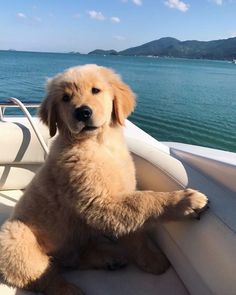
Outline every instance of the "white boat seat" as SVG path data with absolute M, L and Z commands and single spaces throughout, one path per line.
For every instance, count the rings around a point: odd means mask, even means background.
M 45 157 L 44 151 L 40 145 L 38 140 L 30 124 L 26 118 L 14 118 L 12 122 L 4 121 L 0 121 L 0 132 L 1 144 L 0 163 L 3 164 L 13 163 L 17 164 L 21 163 L 28 164 L 40 164 L 44 161 Z M 35 120 L 38 129 L 46 142 L 48 144 L 50 137 L 48 133 L 48 128 L 37 120 Z
M 31 126 L 26 118 L 11 118 L 12 122 L 4 121 L 0 121 L 0 137 L 1 141 L 0 152 L 0 189 L 24 189 L 31 180 L 45 159 L 45 154 Z M 50 137 L 48 133 L 48 129 L 44 125 L 34 118 L 37 123 L 37 126 L 45 141 L 48 145 L 50 142 Z
M 23 193 L 23 191 L 19 190 L 13 190 L 1 191 L 0 189 L 0 227 L 6 219 L 10 216 L 13 209 L 13 208 L 22 195 Z
M 165 274 L 158 276 L 145 273 L 132 266 L 125 269 L 113 272 L 109 271 L 96 270 L 82 271 L 73 271 L 65 273 L 65 277 L 70 281 L 80 286 L 84 290 L 85 294 L 92 295 L 133 295 L 131 294 L 140 295 L 154 295 L 158 294 L 165 295 L 185 295 L 189 294 L 185 288 L 182 282 L 178 277 L 173 268 L 170 268 Z M 14 206 L 24 192 L 20 190 L 7 190 L 5 191 L 0 191 L 0 225 L 8 218 Z M 0 283 L 0 295 L 21 295 L 34 294 L 34 293 L 12 288 Z

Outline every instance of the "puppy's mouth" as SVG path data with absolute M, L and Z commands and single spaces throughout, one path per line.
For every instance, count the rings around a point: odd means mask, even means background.
M 81 132 L 91 132 L 96 130 L 99 128 L 96 126 L 86 126 L 86 125 L 82 128 Z
M 76 124 L 73 129 L 73 132 L 79 134 L 84 135 L 82 134 L 86 135 L 96 133 L 97 129 L 98 131 L 101 126 L 100 125 L 98 126 L 94 125 L 94 123 L 92 122 L 86 122 L 88 123 L 80 122 L 76 122 Z

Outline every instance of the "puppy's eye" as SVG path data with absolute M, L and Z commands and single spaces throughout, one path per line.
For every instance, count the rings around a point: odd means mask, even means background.
M 62 98 L 63 101 L 65 102 L 69 102 L 71 100 L 71 96 L 68 94 L 64 94 Z
M 95 87 L 92 87 L 91 91 L 93 95 L 94 94 L 98 94 L 101 90 Z

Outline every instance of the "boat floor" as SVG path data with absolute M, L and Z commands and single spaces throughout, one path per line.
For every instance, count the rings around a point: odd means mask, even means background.
M 139 295 L 152 295 L 156 294 L 167 295 L 185 295 L 189 294 L 181 281 L 172 267 L 169 268 L 167 272 L 159 276 L 146 273 L 132 266 L 130 266 L 124 269 L 115 271 L 96 270 L 80 271 L 71 271 L 64 274 L 67 280 L 77 284 L 88 295 L 132 295 L 132 294 Z M 0 224 L 2 224 L 8 217 L 11 213 L 12 209 L 21 196 L 23 192 L 19 190 L 9 190 L 5 191 L 0 191 Z M 0 295 L 20 295 L 33 294 L 33 293 L 15 289 L 7 286 L 0 282 Z
M 176 274 L 172 267 L 164 274 L 158 276 L 145 273 L 133 267 L 129 267 L 126 269 L 115 271 L 105 271 L 99 270 L 79 271 L 67 272 L 65 276 L 67 280 L 76 284 L 81 288 L 86 295 L 133 295 L 131 294 L 140 295 L 185 295 L 189 294 Z M 2 284 L 0 286 L 0 295 L 29 295 L 34 293 L 21 290 L 17 290 Z

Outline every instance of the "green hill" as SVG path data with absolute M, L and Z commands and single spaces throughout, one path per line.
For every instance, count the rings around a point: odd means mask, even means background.
M 175 46 L 168 48 L 164 54 L 164 55 L 176 57 L 192 58 L 215 59 L 226 59 L 231 60 L 236 57 L 236 38 L 230 38 L 228 39 L 218 40 L 205 42 L 201 41 L 187 41 L 181 42 Z
M 117 55 L 118 53 L 117 51 L 113 50 L 107 50 L 97 49 L 95 50 L 90 52 L 87 54 L 96 55 Z
M 173 47 L 181 43 L 180 41 L 174 38 L 168 37 L 164 38 L 162 38 L 158 40 L 152 41 L 144 44 L 140 46 L 130 48 L 119 52 L 120 55 L 150 55 L 157 56 L 162 55 L 162 53 L 166 50 L 171 47 Z
M 151 56 L 170 57 L 188 58 L 207 59 L 222 59 L 229 60 L 236 59 L 236 37 L 227 39 L 208 41 L 196 41 L 198 40 L 181 41 L 170 37 L 166 37 L 146 43 L 142 45 L 135 47 L 129 48 L 125 50 L 118 52 L 114 50 L 95 50 L 89 53 L 90 54 L 116 55 L 141 56 L 146 56 L 153 55 Z

